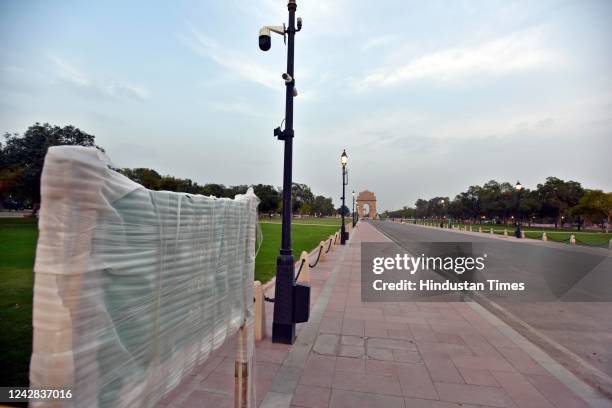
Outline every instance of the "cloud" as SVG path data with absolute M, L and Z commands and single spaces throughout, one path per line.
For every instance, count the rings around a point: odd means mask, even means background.
M 50 60 L 54 63 L 57 76 L 65 83 L 70 85 L 79 90 L 101 97 L 117 99 L 129 99 L 144 100 L 149 97 L 149 93 L 147 89 L 142 86 L 113 79 L 100 79 L 94 78 L 84 73 L 72 64 L 56 56 L 49 56 Z
M 179 40 L 198 54 L 214 62 L 232 73 L 249 81 L 274 89 L 278 89 L 279 77 L 274 71 L 267 68 L 262 65 L 248 59 L 241 53 L 220 46 L 218 42 L 196 29 L 192 29 L 189 36 L 179 35 Z
M 354 87 L 358 89 L 374 87 L 386 87 L 421 80 L 427 80 L 442 83 L 454 83 L 477 76 L 497 77 L 517 72 L 552 66 L 557 66 L 563 62 L 563 58 L 558 52 L 546 48 L 542 43 L 542 34 L 540 29 L 530 29 L 522 32 L 488 41 L 474 46 L 451 48 L 424 55 L 393 68 L 380 68 L 369 74 L 353 82 Z
M 392 35 L 383 35 L 379 36 L 376 36 L 368 39 L 364 44 L 362 48 L 363 52 L 374 48 L 378 48 L 386 46 L 390 44 L 396 40 L 396 36 Z
M 247 116 L 260 117 L 265 116 L 261 114 L 261 109 L 248 103 L 246 99 L 242 98 L 227 102 L 215 101 L 208 104 L 211 109 L 218 112 L 231 113 Z

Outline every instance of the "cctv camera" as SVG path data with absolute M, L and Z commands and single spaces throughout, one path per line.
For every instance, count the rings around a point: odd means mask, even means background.
M 271 39 L 270 35 L 260 35 L 259 38 L 259 48 L 263 51 L 268 51 L 271 47 Z
M 264 27 L 260 30 L 259 35 L 259 48 L 263 51 L 268 51 L 271 47 L 271 39 L 270 30 L 268 27 Z
M 298 93 L 297 88 L 293 87 L 292 93 L 293 95 L 293 97 L 297 97 Z
M 292 82 L 293 80 L 293 79 L 289 74 L 285 73 L 283 73 L 282 76 L 282 78 L 287 84 Z
M 302 28 L 302 19 L 303 18 L 299 17 L 297 19 L 297 31 L 300 31 Z
M 284 25 L 282 26 L 265 26 L 260 29 L 259 34 L 259 48 L 263 51 L 268 51 L 271 47 L 271 32 L 274 32 L 284 36 L 285 34 L 285 29 Z

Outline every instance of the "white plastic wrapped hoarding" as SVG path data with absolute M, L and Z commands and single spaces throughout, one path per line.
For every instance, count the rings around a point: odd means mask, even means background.
M 72 389 L 74 399 L 57 404 L 64 406 L 93 407 L 152 406 L 177 385 L 186 374 L 203 361 L 245 322 L 250 326 L 253 306 L 252 290 L 255 255 L 257 197 L 250 191 L 231 199 L 149 190 L 111 169 L 107 158 L 95 148 L 61 146 L 50 148 L 45 159 L 41 185 L 42 201 L 39 224 L 40 235 L 36 252 L 33 320 L 34 338 L 30 375 L 31 387 Z M 253 346 L 243 341 L 238 358 L 245 360 L 251 356 Z

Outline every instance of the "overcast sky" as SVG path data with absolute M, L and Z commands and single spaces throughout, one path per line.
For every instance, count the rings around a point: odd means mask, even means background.
M 344 147 L 349 155 L 350 189 L 375 191 L 381 210 L 410 205 L 418 198 L 456 194 L 471 185 L 491 180 L 520 182 L 531 188 L 551 175 L 582 182 L 585 187 L 612 190 L 612 1 L 515 1 L 298 0 L 298 16 L 303 16 L 304 28 L 296 37 L 296 84 L 300 94 L 295 101 L 294 181 L 309 184 L 315 193 L 339 199 L 341 184 L 339 157 Z M 60 125 L 71 124 L 93 134 L 119 167 L 146 167 L 202 183 L 282 185 L 282 145 L 271 133 L 284 117 L 284 86 L 280 76 L 285 69 L 285 47 L 280 36 L 274 37 L 271 51 L 264 53 L 257 48 L 258 32 L 261 25 L 278 25 L 286 21 L 286 0 L 139 1 L 0 1 L 0 131 L 21 132 L 36 121 Z

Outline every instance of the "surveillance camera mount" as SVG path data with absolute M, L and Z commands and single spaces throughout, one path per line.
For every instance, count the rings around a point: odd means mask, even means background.
M 283 141 L 294 137 L 294 133 L 293 130 L 283 130 L 282 131 L 280 127 L 278 127 L 274 129 L 274 136 L 278 138 L 278 140 L 279 140 Z

